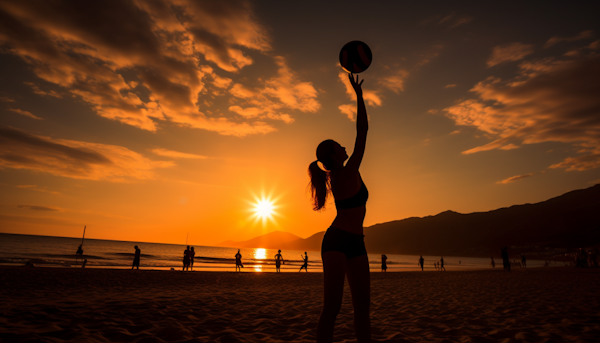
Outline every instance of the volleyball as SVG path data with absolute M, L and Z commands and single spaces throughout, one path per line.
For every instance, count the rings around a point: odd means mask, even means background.
M 372 54 L 370 49 L 364 42 L 360 41 L 351 41 L 343 46 L 340 52 L 339 59 L 341 65 L 346 72 L 351 73 L 360 73 L 366 70 L 370 66 L 372 59 Z

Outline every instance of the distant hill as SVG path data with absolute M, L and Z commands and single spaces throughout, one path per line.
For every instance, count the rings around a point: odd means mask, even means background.
M 235 241 L 226 241 L 219 244 L 219 246 L 222 246 L 238 248 L 260 248 L 279 249 L 279 247 L 286 247 L 291 242 L 295 241 L 302 240 L 302 238 L 287 232 L 281 231 L 275 231 L 254 238 L 246 241 L 237 242 Z
M 492 255 L 498 256 L 499 247 L 506 246 L 511 247 L 512 253 L 528 252 L 541 257 L 550 257 L 576 248 L 600 245 L 600 183 L 590 188 L 572 191 L 562 195 L 539 203 L 518 205 L 486 212 L 463 214 L 451 211 L 446 211 L 433 216 L 410 218 L 378 224 L 365 228 L 365 240 L 368 251 L 372 253 L 388 253 L 420 255 L 475 256 L 488 257 Z M 227 245 L 242 247 L 256 247 L 319 251 L 324 232 L 319 232 L 305 239 L 278 230 L 276 237 L 275 232 L 245 242 L 241 245 Z

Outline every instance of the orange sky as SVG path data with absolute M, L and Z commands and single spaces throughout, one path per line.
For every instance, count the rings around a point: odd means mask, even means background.
M 362 76 L 371 127 L 361 172 L 370 192 L 365 225 L 453 210 L 466 213 L 543 200 L 600 182 L 600 63 L 597 12 L 566 3 L 556 7 L 506 3 L 503 8 L 476 3 L 425 5 L 388 2 L 356 9 L 331 2 L 293 5 L 283 2 L 206 2 L 168 0 L 97 2 L 1 1 L 0 9 L 0 232 L 78 237 L 86 224 L 88 238 L 183 243 L 187 234 L 192 245 L 214 245 L 226 240 L 245 240 L 277 229 L 305 237 L 326 229 L 335 215 L 334 207 L 321 213 L 312 211 L 306 190 L 308 164 L 314 160 L 317 143 L 332 137 L 351 151 L 354 138 L 354 101 L 336 57 L 346 41 L 361 40 L 370 45 L 374 62 Z M 264 223 L 252 216 L 253 203 L 264 196 L 273 199 L 277 214 Z

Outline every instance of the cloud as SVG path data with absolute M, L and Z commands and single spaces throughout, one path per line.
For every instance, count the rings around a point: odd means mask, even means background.
M 0 43 L 7 48 L 3 51 L 21 57 L 41 80 L 60 87 L 60 92 L 43 90 L 37 84 L 29 84 L 37 95 L 60 97 L 67 94 L 83 100 L 100 116 L 153 132 L 165 120 L 181 125 L 236 136 L 268 133 L 276 130 L 271 121 L 293 122 L 293 118 L 287 109 L 303 112 L 314 112 L 320 106 L 316 99 L 316 91 L 311 84 L 300 80 L 286 65 L 283 58 L 270 56 L 271 48 L 267 31 L 257 20 L 248 1 L 240 0 L 216 2 L 183 0 L 162 0 L 150 1 L 132 0 L 84 3 L 59 0 L 55 1 L 0 2 Z M 278 71 L 278 75 L 264 82 L 261 94 L 268 99 L 269 109 L 261 116 L 241 116 L 236 112 L 205 107 L 216 96 L 226 96 L 225 102 L 234 99 L 227 90 L 236 83 L 231 76 L 241 75 L 242 69 L 254 63 L 249 52 L 261 54 L 272 59 L 272 67 Z
M 40 89 L 39 86 L 31 82 L 25 82 L 23 83 L 31 87 L 33 92 L 36 94 L 44 96 L 51 96 L 57 98 L 63 98 L 63 95 L 53 90 L 45 91 Z
M 391 75 L 381 78 L 378 83 L 398 94 L 402 91 L 404 91 L 404 83 L 409 74 L 408 70 L 400 69 Z
M 525 61 L 520 66 L 520 75 L 507 81 L 491 77 L 477 84 L 470 91 L 478 95 L 478 99 L 469 99 L 444 109 L 448 117 L 454 120 L 457 125 L 472 126 L 484 132 L 492 141 L 488 144 L 467 150 L 462 154 L 468 154 L 495 149 L 514 149 L 523 144 L 532 144 L 546 142 L 560 142 L 576 146 L 580 156 L 570 157 L 559 163 L 554 164 L 550 168 L 563 168 L 569 170 L 586 170 L 600 167 L 600 88 L 600 56 L 590 54 L 589 56 L 567 60 L 546 59 L 537 61 Z
M 14 187 L 24 189 L 33 190 L 34 191 L 48 193 L 57 195 L 61 194 L 61 193 L 54 191 L 47 190 L 46 187 L 42 187 L 35 185 L 18 185 Z
M 454 88 L 458 85 L 456 84 L 449 84 L 443 87 L 446 89 L 453 88 Z
M 19 114 L 25 116 L 35 119 L 40 120 L 44 119 L 39 117 L 38 117 L 32 114 L 31 112 L 19 109 L 14 109 L 10 108 L 8 110 Z
M 151 152 L 160 156 L 170 157 L 174 158 L 195 159 L 206 159 L 209 157 L 194 154 L 186 153 L 179 152 L 165 149 L 158 148 L 156 149 L 152 149 Z
M 534 52 L 533 45 L 516 42 L 497 46 L 492 49 L 492 54 L 489 58 L 486 63 L 488 67 L 490 67 L 506 62 L 516 61 L 522 59 L 526 56 Z
M 551 38 L 545 43 L 544 48 L 548 48 L 560 42 L 566 41 L 567 42 L 571 42 L 586 39 L 593 37 L 593 31 L 591 30 L 587 30 L 581 32 L 575 36 L 571 37 L 567 37 L 555 36 Z
M 473 19 L 474 18 L 462 15 L 457 15 L 454 13 L 452 13 L 448 15 L 439 20 L 438 24 L 442 25 L 446 25 L 452 28 L 458 27 L 458 26 L 470 23 Z
M 0 126 L 0 168 L 25 169 L 41 173 L 48 173 L 53 175 L 78 179 L 101 180 L 116 182 L 151 179 L 155 177 L 154 169 L 173 166 L 173 162 L 153 161 L 124 147 L 94 143 L 53 138 L 36 135 L 5 126 Z
M 530 177 L 535 175 L 539 173 L 528 173 L 530 174 L 519 175 L 513 176 L 503 180 L 496 182 L 498 184 L 506 184 L 510 183 Z
M 44 206 L 28 205 L 15 205 L 15 207 L 19 208 L 32 210 L 39 211 L 62 211 L 58 208 Z
M 11 98 L 3 96 L 0 96 L 0 102 L 15 102 L 15 100 Z
M 276 76 L 266 80 L 256 87 L 252 88 L 238 83 L 234 84 L 229 90 L 229 93 L 235 97 L 230 101 L 236 104 L 229 107 L 229 111 L 235 113 L 244 118 L 251 118 L 278 120 L 288 123 L 295 121 L 288 113 L 281 113 L 285 109 L 298 110 L 304 112 L 316 112 L 320 107 L 320 103 L 316 100 L 317 92 L 311 82 L 303 82 L 299 81 L 297 75 L 288 67 L 285 59 L 280 56 L 276 56 L 275 61 L 278 67 Z

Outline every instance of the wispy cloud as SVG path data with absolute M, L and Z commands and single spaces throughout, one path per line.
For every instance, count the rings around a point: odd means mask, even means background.
M 551 38 L 545 43 L 544 48 L 548 48 L 560 42 L 571 42 L 586 39 L 593 37 L 593 31 L 591 30 L 587 30 L 581 32 L 573 37 L 569 37 L 555 36 Z
M 0 42 L 7 47 L 7 51 L 22 58 L 40 79 L 60 87 L 61 91 L 43 90 L 36 84 L 29 85 L 36 94 L 60 97 L 62 93 L 76 96 L 87 103 L 100 116 L 146 130 L 155 131 L 162 121 L 170 121 L 177 124 L 217 132 L 221 134 L 241 136 L 266 133 L 277 130 L 272 121 L 294 122 L 290 111 L 313 112 L 320 107 L 312 84 L 300 80 L 287 66 L 282 57 L 272 57 L 268 31 L 256 19 L 249 3 L 243 0 L 217 2 L 184 0 L 128 1 L 102 1 L 85 4 L 60 0 L 30 2 L 0 2 Z M 250 51 L 272 58 L 272 67 L 278 69 L 278 75 L 264 84 L 261 93 L 264 97 L 263 101 L 253 105 L 258 108 L 268 99 L 268 110 L 261 116 L 244 116 L 238 111 L 223 111 L 216 113 L 205 105 L 215 96 L 227 97 L 224 102 L 237 100 L 227 90 L 235 84 L 231 76 L 241 75 L 243 68 L 254 63 Z M 247 104 L 234 103 L 244 110 Z
M 4 96 L 0 96 L 0 102 L 15 102 L 15 100 L 9 97 Z
M 194 154 L 186 153 L 179 152 L 165 149 L 158 148 L 156 149 L 152 149 L 151 152 L 160 156 L 162 156 L 174 158 L 195 159 L 206 159 L 209 157 Z
M 512 43 L 497 46 L 492 49 L 492 55 L 488 59 L 486 63 L 488 67 L 490 67 L 506 62 L 516 61 L 522 59 L 526 56 L 534 52 L 533 45 L 516 42 Z
M 472 126 L 486 133 L 493 141 L 485 145 L 473 148 L 462 153 L 469 154 L 494 149 L 515 149 L 521 144 L 530 144 L 553 141 L 576 145 L 580 156 L 570 157 L 559 163 L 554 164 L 550 168 L 564 168 L 568 170 L 586 170 L 600 167 L 600 82 L 600 57 L 595 53 L 575 59 L 559 60 L 548 58 L 543 60 L 522 62 L 520 75 L 507 81 L 491 77 L 477 84 L 471 91 L 478 95 L 478 99 L 469 99 L 444 109 L 447 115 L 459 125 Z
M 540 173 L 528 173 L 530 174 L 519 175 L 513 176 L 503 180 L 496 182 L 498 184 L 506 184 L 521 180 L 527 178 L 528 178 Z
M 379 79 L 379 83 L 385 87 L 399 94 L 402 91 L 404 91 L 404 85 L 405 81 L 409 74 L 408 70 L 402 69 L 396 71 L 385 77 Z
M 61 209 L 53 207 L 44 206 L 30 205 L 13 205 L 16 207 L 22 209 L 27 209 L 37 211 L 61 211 Z
M 456 84 L 449 84 L 443 87 L 447 89 L 451 88 L 454 88 L 458 85 Z
M 37 172 L 78 179 L 101 180 L 116 182 L 124 182 L 132 180 L 151 179 L 155 177 L 154 169 L 174 166 L 173 162 L 161 161 L 153 161 L 141 155 L 126 148 L 118 146 L 69 140 L 40 136 L 5 126 L 0 126 L 0 168 L 26 169 Z
M 43 187 L 35 185 L 17 185 L 16 187 L 18 188 L 32 190 L 34 191 L 48 193 L 57 195 L 62 193 L 58 192 L 49 190 L 45 187 Z
M 33 119 L 42 120 L 42 118 L 38 117 L 31 113 L 31 112 L 19 109 L 15 109 L 11 108 L 7 110 Z

